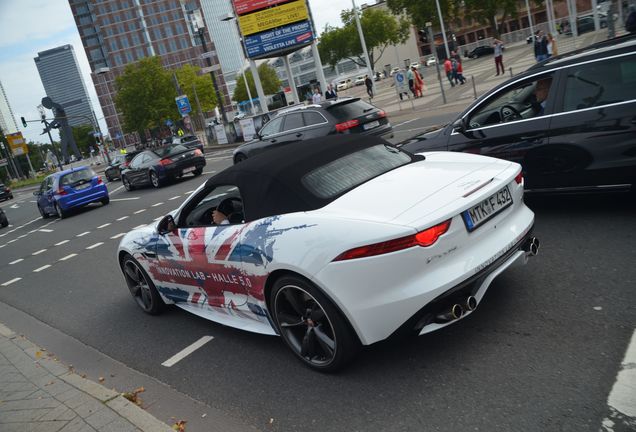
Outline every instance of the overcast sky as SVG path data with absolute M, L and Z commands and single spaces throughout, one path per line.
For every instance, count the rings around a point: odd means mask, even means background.
M 21 128 L 20 116 L 30 119 L 39 119 L 37 108 L 45 94 L 34 60 L 39 52 L 66 44 L 73 45 L 91 101 L 103 132 L 107 130 L 90 75 L 90 68 L 67 0 L 0 0 L 0 77 L 16 120 L 27 141 L 48 142 L 48 136 L 39 134 L 43 131 L 40 124 L 32 123 L 26 128 Z M 337 26 L 341 25 L 340 16 L 341 9 L 351 8 L 351 0 L 309 0 L 316 27 L 322 32 L 326 24 Z M 357 4 L 363 3 L 358 0 Z

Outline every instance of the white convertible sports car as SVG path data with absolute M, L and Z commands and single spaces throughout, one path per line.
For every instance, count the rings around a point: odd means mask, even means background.
M 397 332 L 429 333 L 462 319 L 476 309 L 494 278 L 513 264 L 523 263 L 538 251 L 539 241 L 531 235 L 535 215 L 524 205 L 522 168 L 516 163 L 468 154 L 441 152 L 413 155 L 400 150 L 378 137 L 345 135 L 289 144 L 230 167 L 207 180 L 177 209 L 158 222 L 128 233 L 120 243 L 117 258 L 131 294 L 144 311 L 155 315 L 168 303 L 218 323 L 258 333 L 280 335 L 296 356 L 313 369 L 332 372 L 346 364 L 360 347 L 386 339 Z M 227 213 L 229 224 L 213 225 L 211 213 L 218 207 Z

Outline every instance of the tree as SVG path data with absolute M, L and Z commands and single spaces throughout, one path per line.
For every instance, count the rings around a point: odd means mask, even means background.
M 212 112 L 216 106 L 217 102 L 215 93 L 211 78 L 208 74 L 200 75 L 200 67 L 187 64 L 175 71 L 182 93 L 188 96 L 192 109 L 191 116 L 198 115 L 199 113 L 193 88 L 196 87 L 196 93 L 203 112 Z
M 85 125 L 78 126 L 72 127 L 73 137 L 77 145 L 80 152 L 83 156 L 90 156 L 90 148 L 95 146 L 96 142 L 93 134 L 94 130 L 92 126 Z
M 518 2 L 514 0 L 465 0 L 465 16 L 470 16 L 479 22 L 490 26 L 493 35 L 500 36 L 499 30 L 505 21 L 511 17 L 516 17 L 518 13 Z M 499 22 L 496 20 L 499 15 Z
M 363 10 L 360 20 L 372 69 L 375 70 L 375 65 L 380 59 L 384 51 L 388 46 L 404 43 L 408 37 L 410 25 L 409 21 L 405 19 L 397 19 L 388 11 L 375 8 L 368 8 Z M 363 56 L 363 51 L 358 34 L 355 18 L 352 10 L 344 10 L 341 14 L 341 19 L 344 24 L 342 28 L 326 27 L 320 38 L 319 50 L 321 58 L 333 67 L 340 61 L 348 58 L 360 66 L 366 66 Z M 377 58 L 374 53 L 375 48 L 378 53 Z
M 258 68 L 258 74 L 262 84 L 264 93 L 268 95 L 278 93 L 281 87 L 281 82 L 276 73 L 275 69 L 270 66 L 266 63 L 262 63 Z M 243 79 L 243 75 L 237 75 L 236 80 L 237 84 L 234 90 L 233 96 L 233 100 L 239 102 L 249 100 L 245 86 L 245 80 Z M 257 94 L 251 70 L 247 70 L 245 73 L 252 97 L 257 97 Z
M 115 103 L 123 118 L 123 128 L 125 132 L 138 132 L 142 138 L 146 129 L 161 126 L 166 119 L 177 116 L 174 98 L 176 94 L 172 81 L 170 72 L 162 67 L 159 57 L 148 57 L 131 64 L 127 65 L 122 75 L 116 78 L 117 94 L 115 98 Z

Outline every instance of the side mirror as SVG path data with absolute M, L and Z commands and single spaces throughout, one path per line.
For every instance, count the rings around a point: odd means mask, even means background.
M 466 130 L 466 120 L 463 118 L 459 118 L 461 119 L 457 119 L 452 125 L 452 129 L 454 133 L 455 132 L 463 134 Z
M 39 190 L 37 190 L 33 192 L 33 195 L 36 196 L 40 196 L 41 194 Z
M 160 235 L 164 235 L 176 230 L 177 226 L 172 215 L 168 214 L 162 218 L 157 226 L 157 230 Z

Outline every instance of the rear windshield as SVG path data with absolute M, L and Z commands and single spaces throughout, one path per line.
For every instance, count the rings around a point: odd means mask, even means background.
M 182 145 L 178 144 L 174 145 L 169 145 L 164 147 L 160 149 L 155 150 L 154 153 L 161 157 L 163 157 L 178 153 L 179 153 L 190 150 L 188 148 Z
M 196 141 L 199 139 L 195 136 L 187 136 L 189 137 L 184 137 L 182 138 L 182 142 L 189 142 Z
M 84 183 L 91 180 L 96 174 L 92 169 L 88 168 L 86 169 L 78 170 L 64 175 L 60 178 L 59 182 L 61 186 L 72 186 L 80 183 Z
M 313 170 L 304 176 L 301 180 L 302 184 L 314 195 L 323 199 L 330 199 L 354 188 L 371 179 L 412 161 L 412 157 L 408 154 L 390 146 L 380 144 L 345 156 Z
M 365 115 L 376 109 L 374 106 L 361 100 L 353 100 L 335 104 L 326 109 L 339 121 L 351 120 Z

